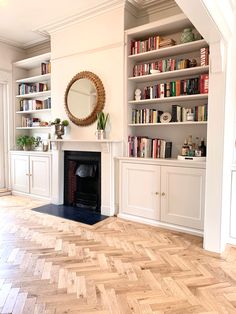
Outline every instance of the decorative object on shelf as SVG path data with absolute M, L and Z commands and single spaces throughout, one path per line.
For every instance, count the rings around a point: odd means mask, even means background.
M 135 100 L 139 101 L 140 99 L 141 101 L 141 90 L 140 89 L 136 89 L 135 92 Z
M 106 113 L 102 112 L 103 111 L 97 113 L 97 131 L 95 133 L 97 137 L 98 140 L 102 140 L 106 138 L 106 134 L 105 130 L 109 115 L 109 113 L 105 114 Z
M 17 146 L 21 149 L 25 150 L 26 151 L 32 150 L 35 144 L 36 144 L 36 140 L 35 137 L 26 135 L 21 135 L 23 136 L 19 136 L 16 141 Z
M 64 135 L 65 128 L 64 130 L 64 128 L 69 125 L 69 124 L 68 120 L 63 120 L 62 122 L 60 118 L 57 118 L 50 124 L 55 125 L 55 134 L 57 135 L 57 139 L 62 139 L 62 135 Z
M 185 28 L 181 34 L 180 41 L 182 44 L 185 43 L 191 42 L 195 40 L 195 38 L 194 33 L 193 33 L 191 28 Z
M 160 73 L 161 71 L 158 69 L 151 69 L 150 72 L 152 74 Z
M 160 117 L 160 122 L 163 123 L 169 123 L 170 122 L 172 117 L 170 113 L 168 112 L 164 112 Z
M 81 126 L 87 126 L 95 122 L 97 117 L 97 113 L 103 110 L 105 102 L 105 91 L 102 82 L 98 76 L 91 72 L 87 71 L 82 71 L 74 76 L 68 85 L 65 94 L 65 109 L 68 116 L 71 121 L 75 124 Z
M 194 59 L 190 59 L 189 63 L 189 67 L 196 67 L 197 65 L 197 60 L 193 58 Z
M 181 157 L 187 157 L 183 159 L 190 160 L 194 160 L 192 157 L 201 158 L 198 160 L 203 160 L 202 157 L 206 158 L 206 147 L 204 143 L 204 139 L 202 137 L 201 139 L 201 143 L 199 146 L 199 139 L 200 138 L 196 137 L 196 142 L 193 143 L 192 136 L 193 135 L 189 135 L 188 140 L 186 137 L 184 143 L 181 150 L 181 156 L 179 155 Z M 182 158 L 177 158 L 180 159 Z M 194 159 L 196 160 L 198 159 Z

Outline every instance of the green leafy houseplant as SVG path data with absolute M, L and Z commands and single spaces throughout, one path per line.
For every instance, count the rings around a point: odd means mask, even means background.
M 97 130 L 105 130 L 109 115 L 109 113 L 105 114 L 104 112 L 98 112 L 97 115 Z
M 31 150 L 35 144 L 36 142 L 36 141 L 35 137 L 26 135 L 21 135 L 23 136 L 19 136 L 16 141 L 17 145 L 19 148 L 23 148 L 25 150 Z
M 50 124 L 55 125 L 55 134 L 57 135 L 57 139 L 62 139 L 62 135 L 64 135 L 64 127 L 67 127 L 69 124 L 68 120 L 63 120 L 62 122 L 60 118 L 57 118 Z

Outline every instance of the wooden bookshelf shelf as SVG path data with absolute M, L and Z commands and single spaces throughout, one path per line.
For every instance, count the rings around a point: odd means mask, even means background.
M 133 127 L 137 127 L 154 126 L 172 126 L 195 125 L 207 125 L 207 121 L 189 121 L 185 122 L 177 122 L 161 123 L 140 123 L 132 124 L 128 124 L 128 126 Z
M 41 109 L 37 110 L 33 110 L 21 111 L 17 111 L 16 114 L 25 114 L 40 113 L 46 113 L 51 112 L 51 109 Z
M 202 40 L 198 40 L 193 42 L 181 44 L 170 47 L 165 48 L 161 48 L 157 50 L 154 50 L 142 53 L 131 55 L 128 56 L 129 59 L 135 61 L 135 62 L 142 61 L 147 61 L 149 60 L 167 57 L 174 56 L 185 53 L 189 53 L 208 46 L 206 41 L 203 38 Z
M 174 102 L 179 102 L 197 100 L 207 100 L 208 98 L 208 94 L 196 94 L 192 95 L 177 96 L 161 98 L 148 99 L 138 100 L 140 101 L 132 100 L 128 101 L 128 104 L 142 105 L 155 104 Z
M 184 77 L 185 78 L 191 76 L 197 76 L 201 74 L 204 74 L 209 72 L 209 66 L 197 66 L 199 67 L 195 67 L 178 70 L 172 71 L 164 72 L 153 74 L 145 75 L 134 77 L 129 77 L 128 80 L 138 83 L 141 82 L 148 82 L 162 80 L 168 79 L 172 79 Z
M 51 77 L 51 73 L 47 73 L 47 74 L 35 76 L 21 79 L 15 81 L 18 83 L 32 83 L 41 82 L 50 81 Z
M 51 129 L 51 126 L 44 126 L 46 127 L 40 126 L 42 127 L 38 126 L 40 127 L 16 127 L 17 130 L 34 130 L 38 129 L 42 130 L 46 129 L 45 130 L 47 129 Z
M 44 97 L 50 97 L 51 93 L 51 91 L 49 90 L 47 91 L 39 92 L 35 93 L 31 93 L 22 95 L 17 95 L 16 98 L 29 98 Z

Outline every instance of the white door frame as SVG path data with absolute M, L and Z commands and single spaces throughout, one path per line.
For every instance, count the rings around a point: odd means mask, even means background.
M 10 180 L 9 173 L 10 175 L 9 166 L 9 151 L 12 144 L 14 126 L 13 119 L 13 109 L 11 105 L 12 103 L 12 76 L 11 72 L 0 70 L 0 84 L 2 85 L 3 89 L 3 124 L 3 140 L 4 164 L 5 188 L 10 188 Z

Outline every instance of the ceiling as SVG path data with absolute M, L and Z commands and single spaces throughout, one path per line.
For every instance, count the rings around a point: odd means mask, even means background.
M 44 30 L 51 25 L 64 25 L 69 21 L 90 13 L 112 5 L 124 3 L 125 0 L 69 0 L 65 1 L 51 0 L 42 0 L 38 1 L 32 0 L 0 0 L 0 41 L 19 47 L 26 48 L 47 40 Z M 127 0 L 139 9 L 148 8 L 155 3 L 155 5 L 170 1 L 171 0 Z

